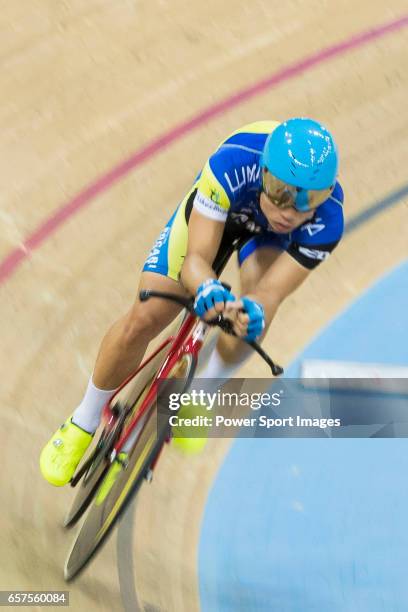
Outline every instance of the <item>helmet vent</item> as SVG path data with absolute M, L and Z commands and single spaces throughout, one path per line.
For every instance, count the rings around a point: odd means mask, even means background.
M 315 167 L 312 171 L 312 173 L 310 177 L 310 181 L 312 181 L 316 180 L 318 174 L 320 169 L 317 167 Z

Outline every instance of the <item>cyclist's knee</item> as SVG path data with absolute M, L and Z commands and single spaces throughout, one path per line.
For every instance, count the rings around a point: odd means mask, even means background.
M 130 346 L 141 340 L 148 341 L 152 340 L 162 330 L 164 326 L 160 316 L 151 309 L 146 306 L 135 306 L 124 319 L 122 337 L 123 335 L 123 342 L 128 346 Z

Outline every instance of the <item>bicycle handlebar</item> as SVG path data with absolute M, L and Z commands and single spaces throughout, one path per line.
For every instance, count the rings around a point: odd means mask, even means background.
M 195 314 L 194 307 L 194 298 L 188 298 L 171 293 L 152 290 L 142 290 L 139 294 L 140 301 L 144 302 L 153 297 L 170 300 L 182 306 L 192 314 Z M 258 353 L 263 360 L 268 364 L 271 369 L 273 376 L 278 376 L 282 374 L 284 370 L 281 366 L 275 363 L 256 341 L 248 341 L 241 339 L 245 342 Z M 229 319 L 225 319 L 220 312 L 214 319 L 207 321 L 201 318 L 207 325 L 219 327 L 223 332 L 237 337 L 233 329 L 233 324 Z M 223 283 L 229 290 L 231 288 Z

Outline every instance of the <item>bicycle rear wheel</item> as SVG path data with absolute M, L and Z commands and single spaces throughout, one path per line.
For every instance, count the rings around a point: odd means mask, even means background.
M 89 508 L 88 512 L 74 542 L 65 564 L 64 575 L 66 580 L 70 581 L 82 571 L 111 532 L 118 519 L 130 503 L 150 469 L 170 432 L 167 419 L 158 418 L 156 404 L 151 404 L 143 426 L 132 448 L 129 453 L 125 464 L 121 466 L 120 470 L 106 495 L 101 494 L 108 483 L 109 474 L 104 477 Z M 192 355 L 184 355 L 176 365 L 171 374 L 171 378 L 165 382 L 158 395 L 157 404 L 166 404 L 168 395 L 172 391 L 181 393 L 187 389 L 193 377 L 196 364 Z

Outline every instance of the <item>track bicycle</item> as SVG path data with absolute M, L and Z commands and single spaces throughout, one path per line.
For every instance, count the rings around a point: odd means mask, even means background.
M 71 481 L 71 486 L 78 486 L 78 492 L 65 518 L 64 527 L 72 527 L 87 510 L 88 511 L 75 539 L 65 564 L 64 577 L 69 582 L 84 569 L 111 532 L 114 526 L 133 498 L 144 480 L 151 481 L 154 469 L 164 446 L 172 437 L 168 419 L 158 418 L 158 411 L 168 410 L 169 393 L 182 393 L 187 390 L 193 378 L 199 353 L 210 328 L 217 325 L 224 333 L 234 334 L 232 323 L 221 314 L 208 323 L 196 316 L 193 309 L 194 299 L 156 291 L 142 291 L 139 296 L 141 301 L 156 298 L 171 300 L 181 305 L 185 310 L 184 317 L 177 333 L 167 338 L 122 384 L 104 408 L 102 416 L 101 433 L 85 461 L 78 468 Z M 234 250 L 240 247 L 246 237 L 241 236 L 233 240 L 223 240 L 213 267 L 218 277 L 221 273 Z M 247 342 L 268 364 L 274 377 L 280 375 L 284 370 L 273 361 L 256 342 Z M 129 440 L 133 441 L 130 450 L 126 453 L 122 451 Z M 122 398 L 124 388 L 127 392 Z

